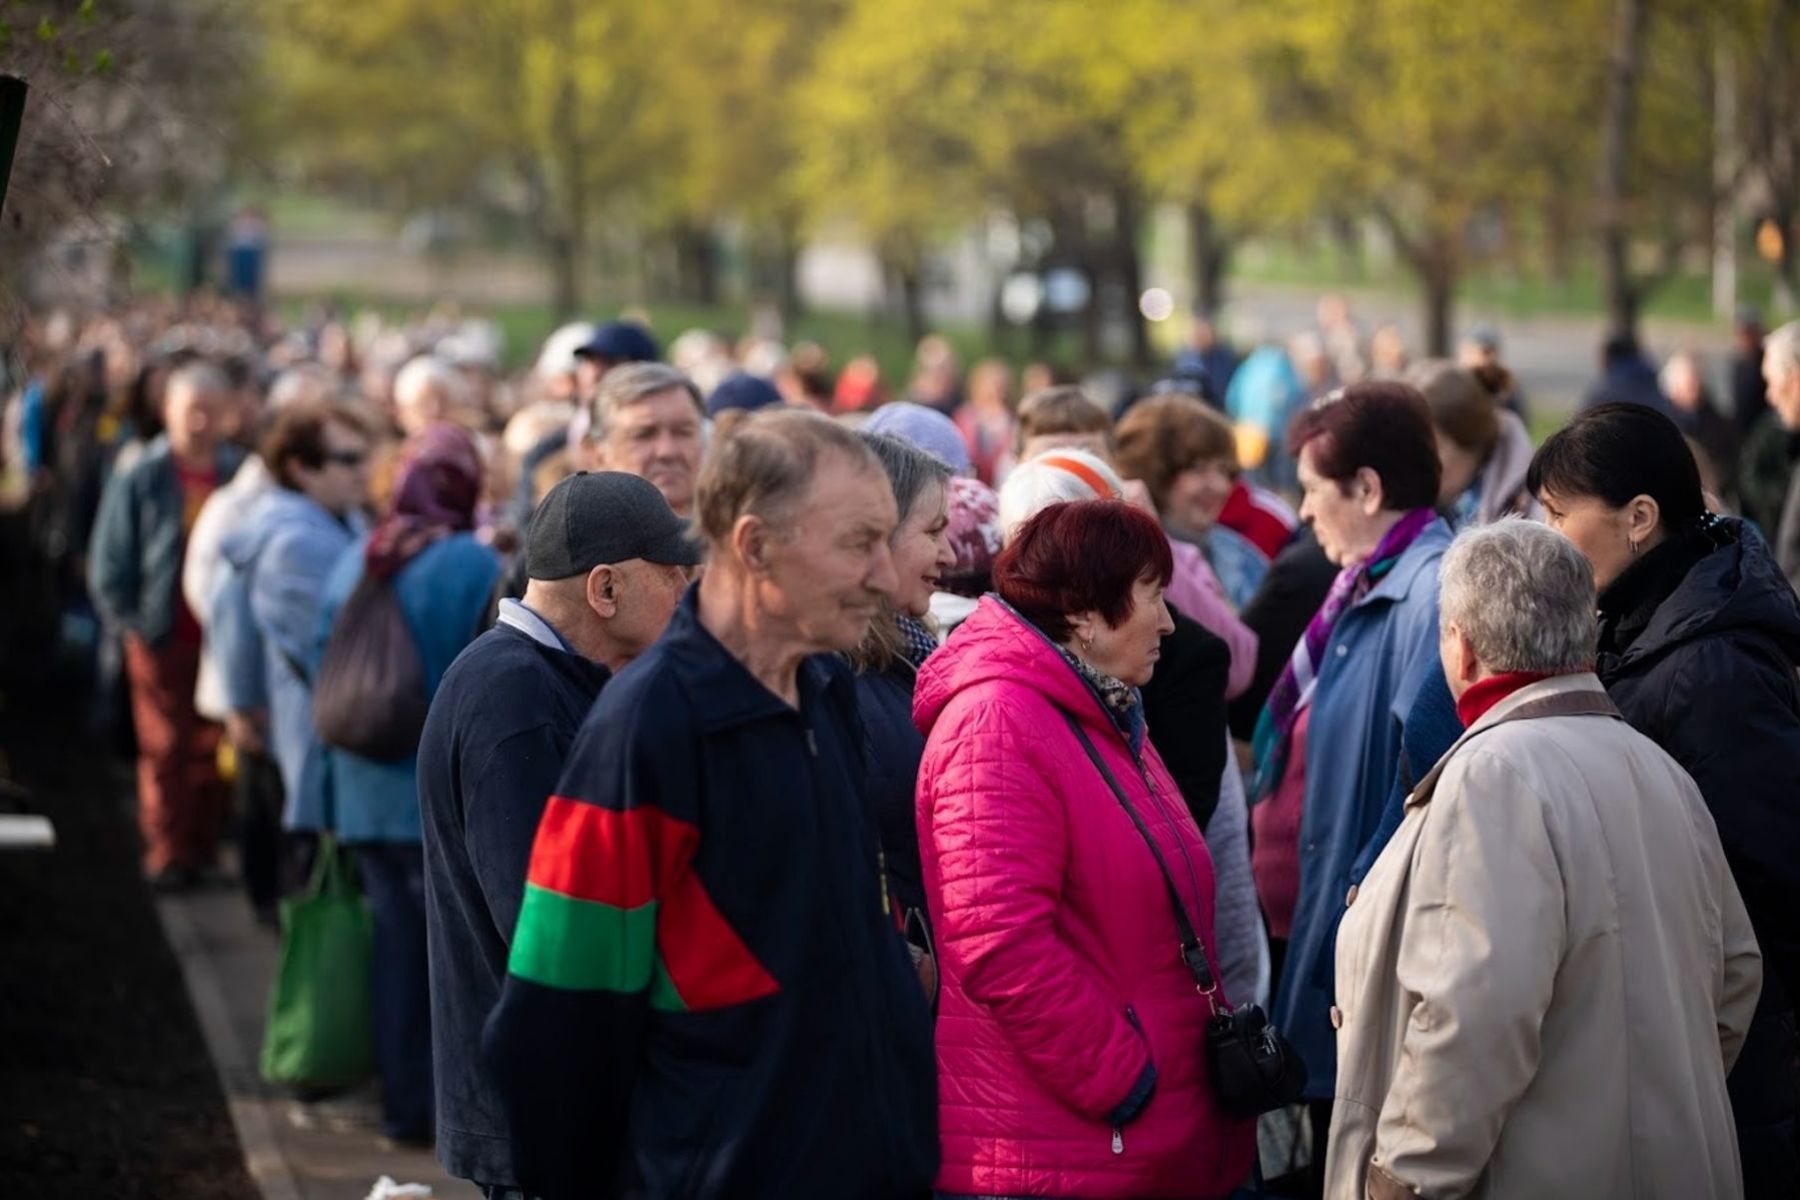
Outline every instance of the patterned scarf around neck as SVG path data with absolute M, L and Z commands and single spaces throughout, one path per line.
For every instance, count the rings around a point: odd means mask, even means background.
M 1056 649 L 1086 684 L 1100 702 L 1103 709 L 1126 740 L 1135 758 L 1140 753 L 1146 727 L 1141 696 L 1137 689 L 1112 676 L 1099 671 L 1087 664 L 1067 648 L 1057 645 Z
M 1255 728 L 1252 742 L 1257 771 L 1251 802 L 1264 799 L 1273 792 L 1283 773 L 1293 729 L 1301 712 L 1310 704 L 1327 644 L 1341 615 L 1365 597 L 1426 528 L 1437 518 L 1433 509 L 1426 507 L 1408 511 L 1383 537 L 1365 561 L 1341 569 L 1318 612 L 1312 617 L 1272 690 Z
M 915 672 L 924 665 L 926 658 L 938 648 L 939 644 L 932 632 L 924 623 L 904 613 L 896 614 L 896 623 L 901 641 L 900 652 Z

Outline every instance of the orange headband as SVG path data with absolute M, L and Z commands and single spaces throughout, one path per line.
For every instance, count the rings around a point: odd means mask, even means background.
M 1095 494 L 1097 498 L 1118 498 L 1118 494 L 1105 480 L 1103 476 L 1092 468 L 1078 460 L 1053 453 L 1036 459 L 1038 463 L 1064 470 L 1082 480 Z

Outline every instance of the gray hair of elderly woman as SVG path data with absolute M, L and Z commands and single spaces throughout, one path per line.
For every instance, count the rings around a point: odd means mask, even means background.
M 1444 557 L 1440 570 L 1440 619 L 1444 630 L 1454 626 L 1469 642 L 1479 663 L 1493 673 L 1524 671 L 1552 674 L 1590 669 L 1594 661 L 1598 635 L 1595 589 L 1591 565 L 1570 540 L 1543 524 L 1517 519 L 1506 519 L 1459 534 Z
M 591 406 L 586 436 L 597 440 L 605 437 L 613 420 L 620 410 L 665 392 L 675 390 L 684 391 L 692 401 L 698 414 L 704 417 L 704 406 L 698 388 L 685 373 L 667 364 L 647 362 L 614 367 L 602 378 Z
M 904 524 L 921 498 L 934 485 L 941 490 L 946 489 L 953 474 L 953 468 L 941 458 L 900 437 L 883 433 L 864 432 L 857 433 L 879 461 L 887 477 L 895 498 L 899 522 Z

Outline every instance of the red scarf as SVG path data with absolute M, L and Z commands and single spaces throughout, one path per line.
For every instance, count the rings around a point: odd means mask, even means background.
M 1471 685 L 1456 702 L 1458 715 L 1465 729 L 1471 727 L 1492 708 L 1509 696 L 1536 682 L 1553 677 L 1549 673 L 1519 671 L 1490 676 Z

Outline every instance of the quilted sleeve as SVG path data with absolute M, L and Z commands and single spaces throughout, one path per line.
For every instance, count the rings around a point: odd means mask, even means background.
M 938 945 L 950 972 L 971 1000 L 986 1009 L 1039 1084 L 1065 1104 L 1095 1120 L 1109 1119 L 1152 1069 L 1146 1043 L 1090 965 L 1059 938 L 1057 922 L 1069 842 L 1080 833 L 1070 828 L 1062 786 L 1046 769 L 1062 727 L 1054 718 L 1036 719 L 1018 706 L 969 698 L 959 712 L 946 712 L 931 735 L 921 773 L 920 811 L 938 866 L 939 912 Z

